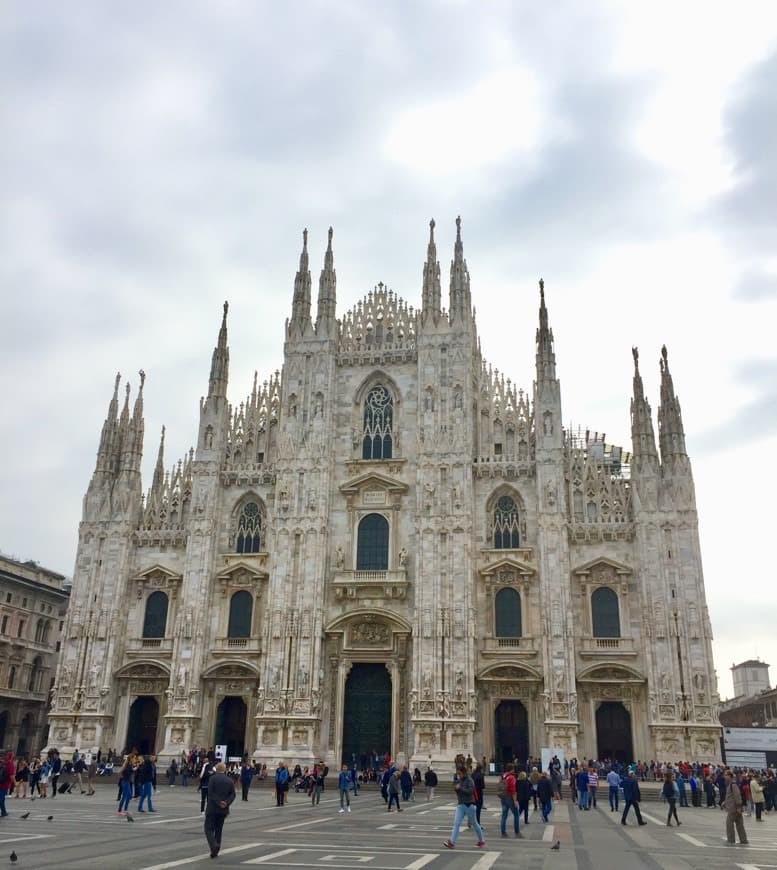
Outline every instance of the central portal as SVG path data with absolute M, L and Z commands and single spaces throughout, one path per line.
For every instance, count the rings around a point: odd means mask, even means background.
M 529 755 L 528 722 L 527 710 L 520 701 L 510 700 L 502 700 L 495 711 L 495 738 L 496 760 L 505 763 L 517 760 L 519 764 L 524 765 Z
M 358 762 L 364 756 L 376 751 L 381 755 L 392 753 L 391 738 L 392 694 L 391 678 L 384 664 L 358 663 L 353 665 L 347 678 L 345 689 L 342 749 L 342 760 L 350 765 L 354 759 Z
M 227 696 L 220 703 L 217 709 L 215 735 L 214 741 L 216 745 L 227 745 L 227 758 L 242 758 L 244 754 L 244 746 L 247 716 L 247 709 L 244 700 L 237 696 Z

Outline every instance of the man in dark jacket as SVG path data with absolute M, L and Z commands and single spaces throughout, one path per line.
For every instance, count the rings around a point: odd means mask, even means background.
M 426 790 L 426 798 L 427 802 L 434 799 L 434 790 L 438 783 L 438 778 L 434 770 L 429 766 L 424 776 L 424 782 Z
M 211 851 L 210 856 L 214 859 L 219 853 L 221 846 L 223 826 L 226 818 L 229 813 L 229 806 L 235 800 L 236 794 L 233 781 L 225 774 L 226 766 L 222 761 L 215 765 L 215 773 L 208 779 L 207 796 L 207 805 L 204 824 L 204 831 Z
M 153 783 L 155 775 L 154 770 L 154 766 L 149 756 L 145 755 L 142 762 L 136 771 L 135 780 L 136 785 L 140 784 L 140 797 L 137 812 L 146 812 L 143 808 L 144 801 L 146 801 L 148 806 L 148 812 L 157 812 L 153 809 L 152 800 L 152 795 Z
M 622 815 L 621 824 L 625 826 L 627 824 L 626 819 L 630 808 L 633 807 L 639 825 L 643 825 L 648 824 L 642 819 L 639 804 L 641 800 L 641 795 L 638 782 L 633 771 L 629 769 L 623 779 L 622 785 L 625 803 L 624 810 Z

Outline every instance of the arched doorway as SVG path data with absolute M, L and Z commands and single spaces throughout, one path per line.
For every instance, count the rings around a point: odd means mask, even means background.
M 219 704 L 217 710 L 214 745 L 227 745 L 227 758 L 238 757 L 242 758 L 245 751 L 245 734 L 247 718 L 247 706 L 240 696 L 227 696 Z
M 16 755 L 23 758 L 28 752 L 28 743 L 31 740 L 35 726 L 34 722 L 34 718 L 31 713 L 27 713 L 23 718 L 20 725 L 19 737 L 16 749 Z
M 614 761 L 629 762 L 634 761 L 632 740 L 631 715 L 621 702 L 608 702 L 602 702 L 596 712 L 597 744 L 597 758 L 602 759 L 610 759 Z
M 380 754 L 393 753 L 391 742 L 392 706 L 392 691 L 391 678 L 384 663 L 358 663 L 353 665 L 347 678 L 345 689 L 342 749 L 342 760 L 350 764 L 354 757 L 358 759 L 374 751 Z
M 495 750 L 496 760 L 504 763 L 518 759 L 519 764 L 524 764 L 529 756 L 528 721 L 527 710 L 520 701 L 512 700 L 505 700 L 500 702 L 495 711 Z
M 137 749 L 141 754 L 153 754 L 155 750 L 157 729 L 159 714 L 159 705 L 157 700 L 150 696 L 139 696 L 132 704 L 130 708 L 126 745 L 127 750 Z

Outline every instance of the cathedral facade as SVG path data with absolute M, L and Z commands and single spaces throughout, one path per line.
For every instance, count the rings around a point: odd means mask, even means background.
M 142 496 L 143 376 L 131 411 L 129 383 L 121 411 L 118 375 L 83 508 L 72 593 L 50 718 L 50 740 L 60 748 L 132 748 L 170 756 L 192 746 L 225 746 L 228 757 L 337 762 L 387 752 L 412 764 L 447 764 L 460 752 L 500 762 L 550 748 L 579 757 L 710 760 L 719 758 L 717 695 L 701 561 L 693 479 L 666 350 L 662 349 L 657 441 L 635 350 L 630 452 L 591 434 L 563 430 L 560 386 L 542 281 L 536 338 L 536 380 L 526 392 L 491 369 L 481 354 L 458 220 L 447 311 L 444 307 L 432 221 L 419 308 L 415 310 L 382 284 L 338 320 L 331 228 L 313 317 L 306 230 L 286 328 L 283 367 L 236 406 L 228 403 L 227 305 L 212 360 L 207 394 L 200 402 L 197 447 L 166 472 L 163 431 L 152 486 Z

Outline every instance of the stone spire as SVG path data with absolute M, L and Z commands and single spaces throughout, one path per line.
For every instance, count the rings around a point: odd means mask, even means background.
M 114 392 L 110 402 L 108 412 L 102 428 L 100 443 L 98 450 L 95 473 L 112 473 L 116 470 L 114 463 L 118 430 L 118 396 L 121 374 L 117 372 L 115 380 Z
M 122 467 L 127 470 L 140 471 L 143 448 L 144 432 L 143 399 L 143 391 L 146 373 L 141 369 L 139 373 L 140 383 L 134 406 L 132 415 L 128 423 L 126 440 L 123 446 L 123 454 Z
M 328 233 L 328 246 L 325 254 L 324 265 L 320 275 L 315 333 L 319 337 L 334 338 L 336 326 L 336 273 L 334 267 L 334 263 L 332 245 L 333 229 L 330 225 Z
M 657 458 L 657 452 L 650 405 L 644 395 L 643 384 L 638 364 L 639 356 L 638 350 L 635 346 L 632 350 L 634 362 L 633 393 L 630 406 L 632 435 L 632 450 L 635 463 L 647 458 Z
M 660 364 L 661 378 L 660 398 L 661 402 L 658 412 L 659 437 L 662 465 L 672 456 L 685 456 L 686 452 L 684 431 L 679 400 L 675 394 L 671 375 L 669 369 L 667 347 L 662 345 Z
M 303 232 L 303 248 L 300 256 L 299 269 L 296 274 L 294 288 L 292 315 L 288 325 L 287 333 L 289 337 L 303 335 L 311 325 L 311 277 L 307 244 L 308 240 L 308 231 L 306 227 Z
M 227 324 L 228 302 L 225 301 L 223 307 L 223 316 L 216 346 L 213 353 L 209 383 L 208 397 L 215 397 L 226 398 L 228 382 L 229 358 L 229 352 L 227 344 Z
M 422 303 L 422 321 L 437 323 L 441 313 L 441 297 L 440 268 L 434 236 L 435 222 L 433 218 L 430 222 L 430 235 L 427 252 L 427 258 L 424 265 L 423 276 Z
M 149 499 L 153 495 L 161 498 L 165 475 L 164 464 L 165 425 L 163 425 L 161 430 L 161 434 L 159 447 Z
M 463 244 L 461 236 L 461 219 L 459 215 L 456 220 L 456 240 L 454 250 L 454 258 L 451 263 L 449 308 L 451 324 L 468 319 L 471 315 L 470 278 L 463 252 Z
M 539 283 L 540 295 L 539 326 L 536 332 L 536 366 L 538 383 L 545 381 L 552 381 L 556 379 L 555 362 L 555 355 L 553 347 L 553 333 L 549 326 L 548 312 L 545 304 L 544 285 L 544 280 L 540 278 Z

